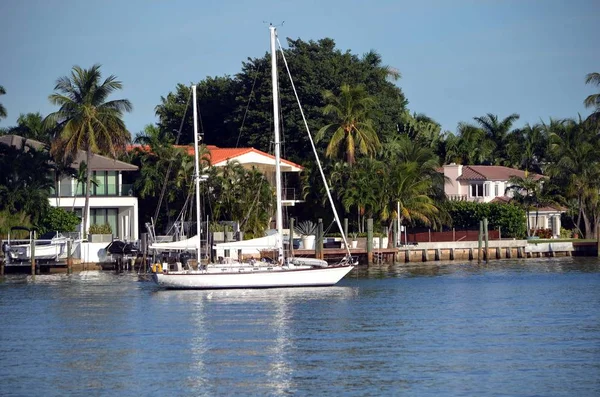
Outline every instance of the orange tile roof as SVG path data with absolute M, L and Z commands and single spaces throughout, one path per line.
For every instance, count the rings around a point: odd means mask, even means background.
M 251 147 L 247 148 L 221 148 L 214 145 L 206 145 L 206 148 L 210 151 L 211 164 L 215 164 L 232 159 L 251 152 L 273 159 L 275 158 L 274 156 Z M 151 151 L 148 145 L 127 145 L 127 151 L 132 151 L 136 149 L 147 152 Z M 185 150 L 188 155 L 194 156 L 194 147 L 190 145 L 175 145 L 174 147 Z M 288 165 L 302 169 L 305 167 L 284 159 L 281 159 L 282 163 L 288 164 Z

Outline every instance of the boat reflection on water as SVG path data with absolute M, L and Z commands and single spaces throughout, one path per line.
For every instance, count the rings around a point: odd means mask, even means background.
M 320 287 L 306 287 L 286 288 L 246 289 L 202 290 L 166 290 L 156 289 L 152 295 L 154 298 L 172 301 L 177 300 L 184 302 L 197 301 L 213 301 L 221 303 L 234 303 L 267 302 L 271 304 L 282 303 L 288 303 L 317 300 L 348 299 L 352 299 L 358 295 L 358 287 L 335 286 L 326 288 Z

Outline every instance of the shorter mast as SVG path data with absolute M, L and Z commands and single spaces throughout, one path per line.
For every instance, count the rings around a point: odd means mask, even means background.
M 197 265 L 200 266 L 201 260 L 201 227 L 200 204 L 200 199 L 199 182 L 200 178 L 199 161 L 199 147 L 197 113 L 197 108 L 196 85 L 192 85 L 193 99 L 193 110 L 194 132 L 194 150 L 195 156 L 194 171 L 194 175 L 196 203 L 196 228 L 198 243 L 196 251 L 197 261 Z
M 274 130 L 274 146 L 275 156 L 276 174 L 275 178 L 276 182 L 276 199 L 277 203 L 276 212 L 277 243 L 278 257 L 278 263 L 282 266 L 284 258 L 283 248 L 282 195 L 281 169 L 280 164 L 280 157 L 279 104 L 278 91 L 276 49 L 276 27 L 270 26 L 271 69 L 272 79 L 273 110 Z

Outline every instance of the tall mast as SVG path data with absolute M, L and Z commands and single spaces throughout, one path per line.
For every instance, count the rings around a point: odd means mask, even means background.
M 200 204 L 200 199 L 199 182 L 200 178 L 199 161 L 199 144 L 198 131 L 197 112 L 197 108 L 196 85 L 192 85 L 193 99 L 193 110 L 194 132 L 194 151 L 195 155 L 194 172 L 196 204 L 196 229 L 198 241 L 197 250 L 197 265 L 199 266 L 201 262 L 201 227 Z
M 281 169 L 280 166 L 280 132 L 278 86 L 277 71 L 276 48 L 276 27 L 270 26 L 271 69 L 272 79 L 273 112 L 274 128 L 274 138 L 276 169 L 276 197 L 277 201 L 276 216 L 276 225 L 278 237 L 277 241 L 278 259 L 278 264 L 283 264 L 284 255 L 283 250 L 282 195 Z

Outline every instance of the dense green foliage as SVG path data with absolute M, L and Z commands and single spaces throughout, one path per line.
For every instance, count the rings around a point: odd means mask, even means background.
M 73 212 L 67 211 L 61 208 L 49 207 L 40 220 L 39 231 L 41 233 L 48 231 L 73 232 L 77 231 L 77 227 L 81 222 L 80 218 L 76 216 Z
M 396 73 L 382 65 L 381 57 L 372 51 L 361 57 L 335 48 L 335 42 L 329 38 L 316 41 L 288 40 L 289 48 L 284 51 L 311 130 L 315 132 L 331 122 L 323 112 L 325 101 L 323 94 L 327 90 L 337 94 L 344 83 L 351 86 L 364 85 L 366 92 L 377 104 L 371 117 L 374 128 L 381 139 L 396 134 L 396 125 L 404 111 L 407 102 L 401 90 L 388 79 L 397 77 Z M 201 118 L 201 130 L 204 134 L 204 143 L 227 147 L 251 146 L 264 151 L 270 152 L 272 137 L 272 110 L 270 68 L 270 55 L 266 54 L 260 58 L 250 58 L 243 63 L 241 72 L 234 76 L 210 77 L 197 84 L 198 102 Z M 285 135 L 284 156 L 293 161 L 304 162 L 310 149 L 301 116 L 283 65 L 279 70 L 281 110 Z M 186 144 L 193 142 L 192 113 L 187 105 L 190 99 L 190 87 L 179 84 L 175 91 L 162 98 L 156 109 L 159 120 L 158 127 L 165 134 L 173 134 L 184 120 L 179 143 Z
M 5 145 L 0 145 L 0 210 L 6 210 L 12 213 L 23 213 L 29 216 L 32 223 L 37 226 L 41 217 L 50 208 L 48 199 L 53 183 L 51 173 L 53 169 L 50 163 L 50 157 L 47 151 L 39 150 L 27 145 L 19 149 Z
M 525 211 L 516 205 L 500 203 L 482 203 L 462 201 L 448 201 L 444 203 L 444 207 L 452 220 L 451 226 L 462 229 L 479 229 L 479 222 L 487 217 L 490 229 L 501 229 L 502 236 L 509 237 L 523 238 L 526 234 L 525 219 Z

